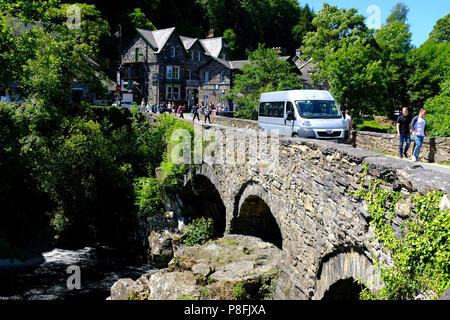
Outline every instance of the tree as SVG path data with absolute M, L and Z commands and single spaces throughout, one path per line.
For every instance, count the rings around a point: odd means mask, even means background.
M 450 13 L 444 17 L 438 20 L 429 37 L 432 41 L 436 43 L 449 42 L 450 40 Z
M 249 53 L 249 63 L 244 66 L 241 74 L 236 75 L 234 86 L 231 91 L 231 97 L 238 105 L 238 111 L 235 116 L 250 119 L 257 119 L 259 102 L 260 95 L 265 92 L 290 89 L 302 89 L 302 80 L 293 73 L 293 67 L 286 61 L 280 59 L 276 50 L 260 45 L 257 50 Z
M 392 22 L 397 21 L 404 23 L 406 23 L 407 19 L 407 16 L 409 12 L 409 8 L 405 3 L 401 2 L 400 2 L 395 5 L 395 7 L 391 10 L 391 14 L 388 16 L 387 21 L 388 24 Z
M 156 30 L 156 28 L 147 18 L 140 8 L 135 8 L 129 15 L 129 17 L 132 23 L 135 28 L 141 28 L 147 30 Z
M 378 58 L 378 54 L 373 48 L 371 42 L 361 38 L 354 42 L 344 43 L 341 48 L 328 56 L 322 64 L 322 68 L 323 75 L 328 81 L 331 87 L 331 91 L 334 97 L 343 108 L 351 110 L 354 115 L 370 115 L 380 112 L 380 93 L 386 88 L 382 63 Z
M 438 20 L 428 40 L 418 48 L 412 50 L 409 64 L 414 68 L 414 72 L 410 74 L 408 78 L 409 92 L 412 106 L 417 110 L 424 105 L 425 101 L 439 94 L 441 90 L 441 83 L 449 78 L 450 64 L 450 44 L 447 38 L 450 31 L 448 22 L 450 15 Z
M 294 40 L 298 43 L 298 47 L 299 47 L 303 44 L 303 40 L 307 33 L 315 31 L 315 27 L 313 26 L 312 22 L 315 16 L 315 14 L 313 10 L 312 11 L 307 3 L 303 8 L 301 8 L 300 18 L 298 24 L 294 27 L 292 31 Z
M 441 91 L 440 95 L 434 97 L 427 100 L 425 104 L 425 108 L 427 109 L 427 126 L 431 136 L 434 137 L 450 137 L 450 79 L 448 79 L 441 84 Z
M 320 66 L 321 62 L 325 60 L 326 56 L 333 53 L 341 47 L 343 42 L 350 41 L 355 38 L 362 37 L 367 37 L 368 33 L 368 29 L 364 22 L 366 17 L 359 15 L 356 9 L 339 9 L 335 6 L 331 6 L 324 3 L 322 10 L 318 12 L 312 22 L 317 31 L 315 32 L 308 32 L 304 39 L 304 43 L 302 47 L 302 52 L 307 56 L 313 58 L 313 61 Z
M 381 51 L 381 57 L 385 74 L 384 78 L 386 83 L 386 89 L 383 101 L 385 105 L 383 111 L 389 116 L 393 116 L 395 110 L 399 110 L 403 106 L 410 106 L 410 98 L 408 92 L 408 80 L 409 76 L 413 71 L 409 63 L 411 51 L 413 47 L 411 43 L 411 34 L 409 31 L 409 27 L 405 22 L 407 18 L 406 15 L 409 10 L 407 6 L 403 4 L 398 4 L 393 10 L 391 16 L 387 19 L 387 23 L 375 32 L 375 39 Z
M 236 50 L 236 42 L 237 36 L 232 29 L 226 29 L 223 34 L 223 38 L 227 43 L 232 55 Z

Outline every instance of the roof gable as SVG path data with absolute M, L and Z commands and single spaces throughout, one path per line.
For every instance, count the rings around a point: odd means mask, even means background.
M 215 37 L 217 38 L 213 38 L 203 39 L 199 40 L 201 44 L 204 48 L 206 53 L 207 54 L 213 57 L 218 58 L 222 50 L 223 47 L 228 48 L 227 44 L 224 42 L 222 37 Z
M 171 28 L 151 31 L 143 29 L 136 29 L 137 31 L 142 37 L 152 48 L 152 49 L 156 51 L 156 53 L 160 53 L 171 36 L 175 30 L 175 26 Z

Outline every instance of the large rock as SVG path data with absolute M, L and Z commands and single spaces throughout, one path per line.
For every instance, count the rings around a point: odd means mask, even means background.
M 207 243 L 201 246 L 197 245 L 191 247 L 181 246 L 175 250 L 174 257 L 167 268 L 160 270 L 153 274 L 145 275 L 135 282 L 124 282 L 129 285 L 122 289 L 120 293 L 110 298 L 122 297 L 133 299 L 165 300 L 192 299 L 257 299 L 270 298 L 275 288 L 275 284 L 279 271 L 279 264 L 282 260 L 282 251 L 275 246 L 254 237 L 237 235 L 227 235 L 224 237 Z
M 149 263 L 158 268 L 165 268 L 173 257 L 173 235 L 168 232 L 159 233 L 153 230 L 149 237 Z
M 129 278 L 124 278 L 126 279 L 120 279 L 111 287 L 109 300 L 127 300 L 128 298 L 128 289 L 136 284 L 133 280 Z

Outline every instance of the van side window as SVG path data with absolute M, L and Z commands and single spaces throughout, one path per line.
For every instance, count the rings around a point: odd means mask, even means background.
M 260 103 L 259 114 L 259 116 L 266 117 L 284 118 L 284 107 L 285 103 L 283 102 L 263 102 L 265 103 Z
M 294 113 L 294 108 L 292 103 L 291 102 L 287 102 L 286 107 L 286 114 L 290 113 L 288 112 Z

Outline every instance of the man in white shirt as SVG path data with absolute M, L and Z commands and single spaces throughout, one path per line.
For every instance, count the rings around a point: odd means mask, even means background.
M 345 112 L 345 118 L 344 118 L 347 124 L 348 130 L 351 131 L 352 131 L 353 127 L 352 129 L 352 119 L 350 115 L 350 111 L 347 109 Z
M 415 147 L 413 153 L 412 160 L 415 161 L 419 161 L 419 157 L 420 151 L 422 145 L 426 134 L 428 135 L 428 132 L 426 126 L 426 121 L 425 117 L 427 112 L 427 110 L 423 108 L 421 108 L 418 116 L 414 117 L 411 123 L 411 129 L 415 143 Z

